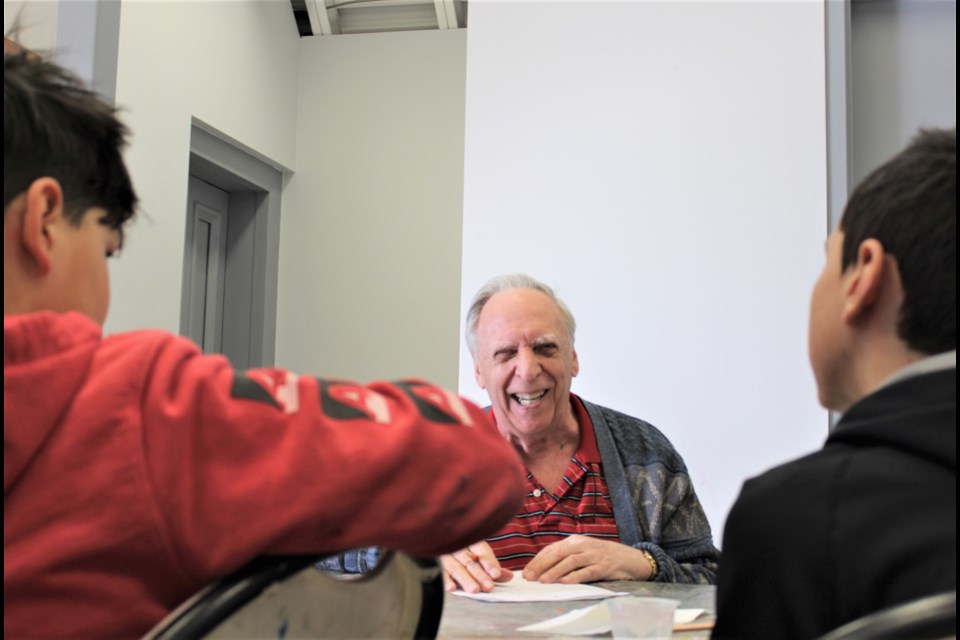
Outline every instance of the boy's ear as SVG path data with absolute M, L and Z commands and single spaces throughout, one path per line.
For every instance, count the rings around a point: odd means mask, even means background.
M 858 248 L 856 264 L 849 266 L 850 272 L 847 276 L 844 288 L 844 304 L 842 314 L 843 320 L 848 324 L 854 324 L 863 318 L 872 310 L 880 295 L 885 278 L 890 275 L 887 271 L 884 248 L 878 240 L 871 238 L 862 242 Z
M 63 191 L 58 181 L 50 177 L 42 177 L 32 182 L 25 193 L 23 217 L 20 232 L 22 245 L 26 254 L 34 261 L 40 274 L 47 275 L 51 269 L 52 259 L 51 254 L 55 240 L 51 227 L 63 220 Z

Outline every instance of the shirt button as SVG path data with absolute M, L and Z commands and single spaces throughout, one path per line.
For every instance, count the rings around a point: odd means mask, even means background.
M 542 494 L 543 493 L 541 489 L 535 489 L 533 492 L 533 496 L 536 497 L 540 497 Z

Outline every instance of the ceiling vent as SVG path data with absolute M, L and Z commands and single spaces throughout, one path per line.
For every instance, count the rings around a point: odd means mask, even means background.
M 467 12 L 467 0 L 291 0 L 294 15 L 301 36 L 331 35 L 399 31 L 466 28 Z

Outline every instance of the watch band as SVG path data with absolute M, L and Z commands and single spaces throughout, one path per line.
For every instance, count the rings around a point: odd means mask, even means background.
M 654 581 L 659 573 L 659 567 L 657 562 L 655 558 L 649 551 L 645 550 L 641 550 L 641 552 L 650 565 L 651 567 L 651 572 L 647 580 L 650 581 Z

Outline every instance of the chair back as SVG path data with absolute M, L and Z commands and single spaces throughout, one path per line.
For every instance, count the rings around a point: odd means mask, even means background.
M 173 640 L 263 638 L 282 639 L 307 638 L 435 638 L 439 626 L 444 594 L 441 572 L 435 560 L 415 558 L 399 553 L 387 553 L 373 572 L 361 575 L 339 575 L 321 571 L 314 566 L 323 556 L 264 557 L 257 559 L 194 596 L 157 625 L 143 640 Z
M 929 596 L 891 607 L 850 622 L 823 636 L 819 640 L 883 640 L 897 638 L 956 638 L 956 590 L 950 592 Z

